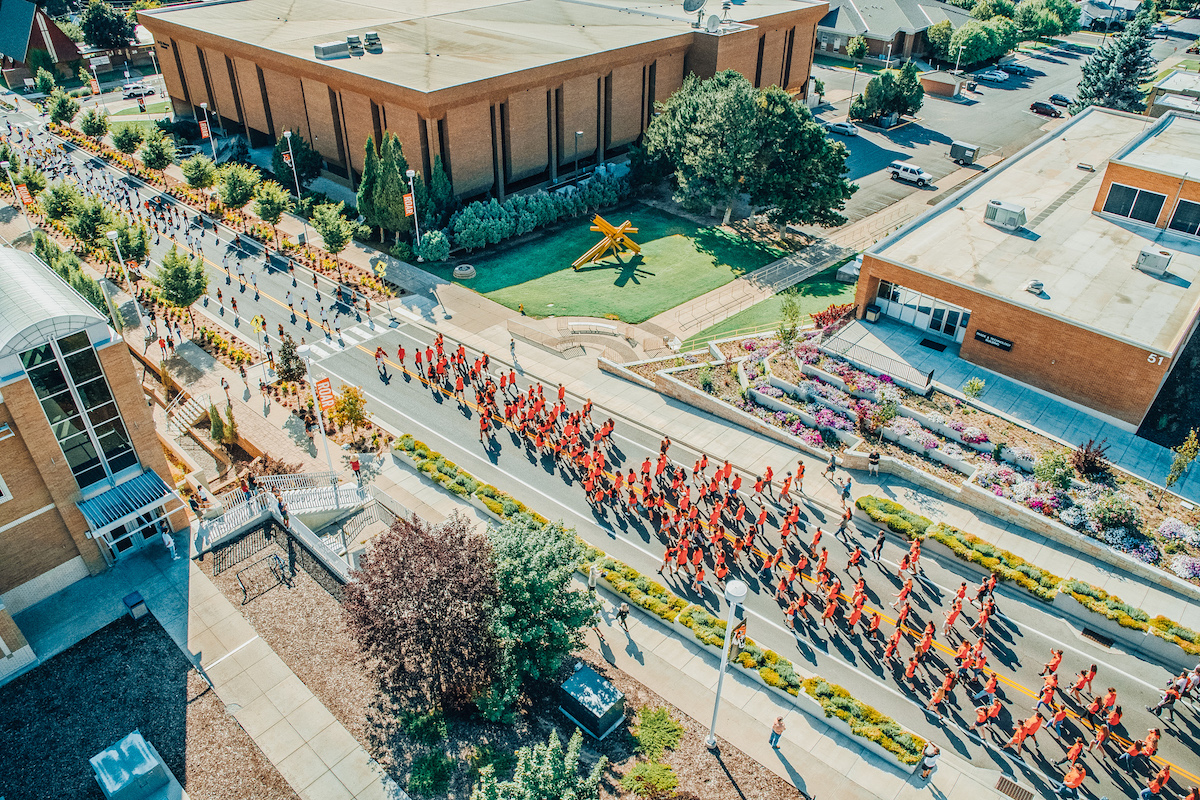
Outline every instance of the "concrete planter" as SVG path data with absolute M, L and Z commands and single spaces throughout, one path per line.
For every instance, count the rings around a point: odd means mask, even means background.
M 930 458 L 951 468 L 965 475 L 974 475 L 975 467 L 968 462 L 945 453 L 942 449 L 926 449 L 925 452 Z
M 801 364 L 801 372 L 830 384 L 856 398 L 867 400 L 878 403 L 878 394 L 874 391 L 852 388 L 840 377 L 809 364 Z
M 602 372 L 606 372 L 651 390 L 656 389 L 653 382 L 644 378 L 636 373 L 604 357 L 598 357 L 598 365 Z
M 1054 598 L 1053 604 L 1058 611 L 1082 626 L 1101 632 L 1127 649 L 1141 652 L 1156 661 L 1170 666 L 1177 672 L 1188 670 L 1195 666 L 1197 657 L 1189 654 L 1172 642 L 1166 640 L 1149 630 L 1143 631 L 1124 627 L 1114 620 L 1092 610 L 1078 601 L 1069 592 L 1061 591 Z

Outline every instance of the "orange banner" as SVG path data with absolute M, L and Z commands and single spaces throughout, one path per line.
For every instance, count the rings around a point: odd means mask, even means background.
M 25 184 L 17 184 L 15 188 L 18 196 L 22 203 L 26 205 L 29 205 L 33 203 L 33 199 Z
M 199 121 L 199 125 L 201 133 L 203 139 L 210 139 L 209 124 L 203 119 Z
M 403 195 L 403 203 L 405 216 L 411 216 L 415 215 L 415 203 L 413 194 L 410 193 Z
M 334 392 L 333 392 L 329 378 L 324 378 L 319 380 L 315 384 L 315 388 L 317 401 L 323 411 L 327 411 L 333 408 L 335 404 Z

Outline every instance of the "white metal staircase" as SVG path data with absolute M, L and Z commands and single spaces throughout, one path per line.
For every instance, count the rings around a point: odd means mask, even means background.
M 174 439 L 186 434 L 189 428 L 200 421 L 201 417 L 207 417 L 210 403 L 209 395 L 191 396 L 180 394 L 164 410 L 167 422 L 166 428 L 169 436 Z

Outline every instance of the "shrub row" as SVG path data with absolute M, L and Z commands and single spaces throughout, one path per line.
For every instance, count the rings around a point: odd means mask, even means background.
M 978 537 L 943 523 L 934 523 L 927 518 L 909 511 L 895 501 L 864 495 L 856 501 L 856 506 L 873 520 L 908 538 L 931 538 L 947 547 L 960 559 L 977 564 L 997 576 L 999 580 L 1013 583 L 1044 602 L 1051 602 L 1060 591 L 1065 591 L 1083 606 L 1129 629 L 1150 632 L 1178 646 L 1190 655 L 1200 655 L 1200 633 L 1163 616 L 1151 618 L 1144 610 L 1134 607 L 1107 593 L 1103 589 L 1076 579 L 1064 579 Z
M 403 434 L 393 446 L 395 452 L 404 454 L 416 464 L 418 469 L 444 488 L 459 496 L 476 496 L 493 513 L 505 519 L 524 516 L 539 524 L 547 524 L 546 518 L 528 509 L 525 505 L 508 494 L 489 484 L 483 482 L 438 452 L 431 449 L 410 434 Z
M 687 601 L 676 596 L 656 581 L 651 580 L 628 565 L 605 555 L 600 551 L 590 548 L 601 556 L 598 560 L 592 559 L 580 565 L 580 571 L 587 573 L 593 560 L 602 571 L 604 577 L 617 592 L 629 598 L 631 602 L 667 621 L 674 621 L 688 605 Z
M 921 760 L 926 741 L 920 737 L 904 729 L 894 720 L 851 696 L 849 692 L 839 685 L 831 684 L 819 676 L 803 680 L 803 687 L 806 693 L 820 704 L 826 717 L 837 717 L 847 723 L 854 734 L 875 742 L 889 752 L 893 753 L 901 763 L 912 765 Z

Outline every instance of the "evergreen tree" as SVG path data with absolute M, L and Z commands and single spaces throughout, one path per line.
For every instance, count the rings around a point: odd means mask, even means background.
M 25 164 L 17 174 L 17 182 L 25 184 L 31 196 L 38 197 L 45 189 L 47 185 L 47 180 L 45 174 L 40 170 L 31 164 Z
M 143 129 L 138 126 L 126 124 L 115 129 L 112 134 L 112 141 L 115 148 L 126 155 L 132 155 L 141 144 L 144 136 Z
M 179 251 L 177 247 L 173 245 L 162 260 L 161 268 L 153 281 L 160 291 L 160 296 L 163 301 L 177 308 L 187 309 L 195 330 L 195 323 L 191 308 L 206 292 L 208 279 L 202 260 L 198 257 L 190 259 Z
M 57 124 L 68 124 L 73 121 L 80 108 L 80 103 L 61 90 L 55 90 L 51 96 L 49 104 L 49 116 L 51 121 Z
M 308 370 L 305 364 L 298 354 L 296 343 L 290 334 L 285 334 L 280 345 L 277 361 L 278 365 L 277 373 L 281 381 L 288 383 L 296 382 L 302 380 Z
M 336 256 L 342 252 L 348 244 L 353 234 L 354 224 L 343 215 L 344 202 L 317 205 L 314 209 L 311 222 L 323 240 L 325 248 L 328 252 Z
M 279 182 L 294 191 L 294 182 L 298 180 L 302 192 L 306 191 L 313 180 L 319 176 L 323 165 L 323 159 L 298 132 L 293 130 L 290 139 L 292 155 L 296 172 L 293 176 L 293 167 L 284 161 L 284 156 L 288 151 L 288 138 L 281 135 L 275 146 L 272 156 L 272 170 Z
M 112 225 L 112 214 L 105 200 L 96 195 L 89 195 L 82 199 L 68 225 L 69 230 L 81 243 L 89 247 L 104 247 L 107 240 L 104 235 Z
M 445 170 L 443 161 L 440 155 L 436 155 L 433 160 L 429 180 L 429 199 L 436 221 L 435 226 L 443 225 L 455 206 L 455 198 L 451 182 Z
M 255 167 L 239 164 L 229 163 L 221 167 L 218 171 L 220 182 L 218 190 L 221 201 L 227 207 L 231 209 L 241 209 L 254 197 L 255 191 L 261 180 L 261 175 Z
M 444 232 L 437 229 L 423 233 L 418 254 L 427 262 L 435 263 L 443 261 L 449 256 L 450 244 Z
M 163 134 L 160 129 L 155 128 L 148 131 L 141 149 L 141 160 L 147 168 L 156 171 L 163 170 L 174 162 L 176 155 L 176 150 L 174 139 Z
M 35 87 L 37 91 L 43 94 L 50 95 L 54 93 L 58 88 L 56 79 L 53 73 L 43 66 L 37 66 L 35 73 Z M 45 52 L 43 51 L 33 51 L 36 52 Z
M 210 187 L 214 184 L 216 177 L 216 168 L 212 160 L 203 154 L 197 154 L 181 161 L 180 168 L 189 187 L 199 189 L 205 189 Z
M 408 184 L 406 174 L 409 165 L 403 153 L 401 141 L 394 134 L 388 133 L 384 137 L 379 168 L 379 180 L 375 190 L 374 205 L 377 224 L 384 229 L 394 234 L 397 243 L 401 232 L 406 233 L 411 230 L 411 220 L 404 215 L 403 197 L 408 191 Z
M 517 764 L 511 781 L 499 781 L 495 774 L 495 767 L 489 764 L 480 771 L 479 782 L 471 793 L 470 800 L 544 800 L 551 797 L 557 800 L 593 800 L 598 796 L 600 783 L 608 764 L 607 757 L 602 756 L 585 778 L 579 772 L 582 747 L 582 734 L 577 728 L 564 752 L 558 733 L 552 730 L 545 745 L 538 744 L 533 747 L 521 747 L 516 751 Z
M 1087 107 L 1093 105 L 1134 113 L 1142 113 L 1145 108 L 1145 94 L 1140 87 L 1155 75 L 1156 62 L 1151 52 L 1152 43 L 1148 36 L 1153 20 L 1150 10 L 1143 8 L 1121 33 L 1107 41 L 1084 63 L 1074 102 L 1069 108 L 1070 113 L 1075 114 Z
M 254 212 L 259 218 L 271 225 L 276 242 L 278 245 L 278 232 L 276 228 L 283 214 L 295 207 L 290 194 L 277 181 L 266 181 L 258 186 L 255 191 Z
M 103 242 L 110 259 L 115 262 L 118 258 L 118 245 L 120 254 L 127 262 L 142 262 L 149 253 L 150 238 L 146 227 L 143 223 L 132 227 L 124 215 L 115 219 L 112 229 L 118 233 L 116 244 L 105 236 Z
M 378 225 L 376 216 L 375 203 L 375 196 L 379 178 L 379 158 L 373 138 L 369 136 L 366 141 L 364 151 L 364 165 L 356 197 L 356 203 L 358 211 L 365 219 L 368 224 L 374 226 Z M 382 228 L 380 228 L 380 239 L 384 238 Z
M 97 109 L 93 108 L 86 111 L 80 119 L 80 129 L 83 134 L 97 140 L 103 137 L 108 131 L 108 115 Z
M 863 36 L 855 36 L 848 40 L 846 47 L 846 52 L 849 57 L 856 60 L 860 60 L 866 57 L 868 53 L 868 44 Z

